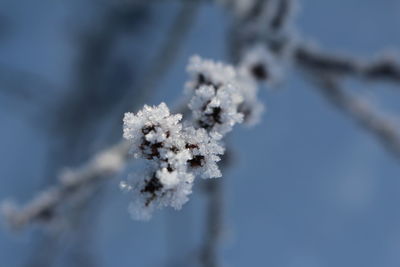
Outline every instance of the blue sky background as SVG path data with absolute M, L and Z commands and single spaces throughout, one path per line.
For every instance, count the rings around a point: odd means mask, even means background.
M 229 138 L 235 157 L 234 164 L 224 174 L 225 196 L 225 219 L 226 227 L 221 246 L 223 266 L 326 267 L 376 267 L 397 267 L 400 263 L 400 164 L 380 146 L 373 136 L 361 129 L 351 120 L 325 101 L 311 85 L 303 80 L 293 69 L 280 90 L 261 89 L 260 96 L 268 108 L 261 123 L 251 130 L 239 126 Z M 100 203 L 100 213 L 93 226 L 92 250 L 99 266 L 190 266 L 203 234 L 204 195 L 196 191 L 190 202 L 179 212 L 165 210 L 159 213 L 148 223 L 131 221 L 126 210 L 130 197 L 119 192 L 118 183 L 122 176 L 110 183 L 105 197 Z M 11 29 L 5 30 L 0 41 L 0 64 L 43 76 L 47 81 L 59 85 L 54 90 L 66 90 L 75 53 L 70 34 L 72 21 L 90 19 L 90 15 L 78 10 L 79 2 L 54 1 L 2 0 L 0 4 L 0 16 L 4 14 Z M 369 58 L 385 48 L 400 51 L 400 0 L 301 0 L 297 24 L 303 36 L 332 51 Z M 47 137 L 32 115 L 34 111 L 24 105 L 20 106 L 13 98 L 0 94 L 0 199 L 12 198 L 23 204 L 41 189 L 41 177 L 46 170 Z M 226 13 L 221 9 L 208 5 L 202 7 L 195 24 L 180 52 L 178 59 L 163 80 L 149 103 L 157 104 L 163 100 L 172 105 L 180 95 L 186 76 L 184 70 L 189 56 L 195 54 L 216 59 L 226 59 L 226 32 L 229 20 Z M 36 228 L 15 234 L 3 227 L 0 231 L 0 266 L 24 266 L 31 252 Z M 398 123 L 400 92 L 398 86 L 357 82 L 348 82 L 349 86 L 387 113 Z M 160 20 L 151 35 L 157 42 L 165 32 L 163 21 L 170 21 L 177 5 L 160 5 Z M 57 264 L 66 266 L 62 256 Z

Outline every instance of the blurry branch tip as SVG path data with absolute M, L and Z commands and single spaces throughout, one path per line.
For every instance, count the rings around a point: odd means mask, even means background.
M 367 80 L 376 81 L 380 80 L 400 83 L 400 61 L 398 62 L 394 59 L 387 56 L 382 56 L 374 60 L 368 61 L 363 60 L 351 57 L 347 57 L 342 55 L 337 55 L 314 48 L 306 44 L 298 46 L 294 53 L 295 55 L 295 60 L 308 68 L 320 71 L 329 72 L 333 74 L 344 76 L 350 76 L 359 77 Z
M 17 230 L 21 229 L 34 222 L 47 221 L 51 221 L 56 212 L 59 207 L 86 187 L 90 187 L 91 183 L 96 183 L 110 177 L 112 177 L 122 170 L 126 162 L 128 154 L 128 146 L 124 141 L 99 153 L 91 160 L 78 169 L 65 170 L 58 177 L 59 183 L 40 193 L 27 204 L 22 207 L 18 207 L 13 203 L 8 201 L 4 201 L 1 206 L 1 211 L 6 220 L 11 228 Z
M 381 143 L 386 149 L 398 158 L 400 158 L 400 134 L 395 125 L 396 124 L 378 113 L 380 112 L 375 109 L 365 101 L 356 97 L 352 96 L 344 90 L 334 78 L 333 78 L 326 75 L 319 77 L 320 79 L 316 84 L 316 89 L 321 92 L 326 99 L 338 108 L 360 125 L 367 131 L 373 134 Z

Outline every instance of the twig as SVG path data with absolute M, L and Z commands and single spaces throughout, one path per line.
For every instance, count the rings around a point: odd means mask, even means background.
M 179 52 L 184 40 L 192 26 L 196 18 L 197 11 L 199 10 L 200 1 L 184 1 L 181 8 L 174 21 L 169 31 L 166 36 L 166 40 L 157 54 L 153 61 L 157 64 L 152 65 L 143 83 L 143 92 L 148 92 L 150 88 L 155 88 L 157 83 L 173 62 Z
M 272 30 L 277 31 L 283 28 L 289 20 L 294 0 L 278 0 L 277 3 L 276 12 L 272 19 L 270 23 Z
M 367 130 L 373 133 L 380 141 L 387 148 L 397 156 L 400 156 L 400 134 L 396 130 L 391 122 L 380 116 L 366 104 L 358 99 L 351 97 L 340 88 L 336 80 L 328 79 L 326 77 L 334 77 L 338 78 L 349 77 L 367 79 L 365 80 L 400 82 L 400 63 L 386 56 L 369 62 L 349 56 L 340 56 L 319 50 L 304 41 L 300 41 L 295 45 L 292 55 L 294 61 L 300 70 L 304 70 L 312 75 L 316 75 L 317 79 L 321 79 L 318 85 L 318 89 L 322 92 L 324 96 L 347 114 L 353 118 Z M 247 36 L 245 32 L 241 31 L 238 27 L 246 27 L 246 24 L 259 19 L 256 13 L 252 18 L 247 18 L 244 24 L 239 20 L 232 30 L 231 43 L 232 58 L 236 61 L 243 49 L 249 46 L 248 39 L 260 40 L 260 36 Z M 287 11 L 291 2 L 287 0 L 279 0 L 277 12 L 274 16 L 277 22 L 272 24 L 282 25 L 281 19 L 287 20 Z M 283 47 L 292 39 L 289 34 L 286 38 L 272 38 L 266 39 L 263 43 L 269 47 Z M 261 35 L 264 33 L 256 32 L 251 33 Z M 278 51 L 273 50 L 273 52 L 278 53 Z
M 60 89 L 60 86 L 56 85 L 40 75 L 2 64 L 0 64 L 0 94 L 12 98 L 14 105 L 16 104 L 19 109 L 20 104 L 24 104 L 29 108 L 38 110 L 40 108 L 46 111 L 53 111 L 51 104 L 55 97 L 55 92 Z
M 124 141 L 97 154 L 86 164 L 75 170 L 64 171 L 59 177 L 60 184 L 42 192 L 24 207 L 18 209 L 7 203 L 4 204 L 2 209 L 10 225 L 15 229 L 19 229 L 33 222 L 38 221 L 51 219 L 55 211 L 65 200 L 74 195 L 88 184 L 93 182 L 95 183 L 102 180 L 107 177 L 112 177 L 122 169 L 126 162 L 128 154 L 128 146 Z M 181 11 L 174 23 L 172 31 L 168 38 L 169 40 L 160 52 L 157 63 L 151 73 L 156 73 L 157 77 L 151 75 L 145 83 L 145 90 L 150 90 L 155 83 L 155 81 L 168 67 L 173 60 L 174 56 L 177 52 L 179 47 L 176 43 L 181 43 L 186 32 L 189 30 L 191 23 L 187 23 L 193 20 L 197 5 L 197 1 L 194 3 L 184 3 Z M 164 55 L 164 59 L 160 58 Z
M 98 182 L 113 176 L 122 170 L 126 162 L 128 154 L 128 146 L 124 141 L 101 152 L 86 164 L 75 170 L 66 170 L 59 175 L 59 184 L 51 188 L 44 191 L 38 195 L 30 202 L 25 206 L 21 208 L 16 208 L 13 204 L 6 202 L 2 204 L 2 210 L 10 226 L 16 229 L 20 229 L 27 225 L 37 221 L 49 220 L 53 218 L 54 213 L 57 209 L 65 200 L 79 192 L 89 184 Z
M 205 184 L 208 201 L 206 211 L 206 225 L 205 234 L 203 246 L 201 252 L 201 262 L 204 267 L 215 267 L 219 266 L 218 257 L 218 248 L 223 225 L 223 196 L 222 179 L 205 180 Z
M 200 257 L 201 262 L 204 267 L 215 267 L 219 266 L 218 251 L 221 235 L 223 234 L 224 222 L 224 179 L 214 179 L 210 180 L 205 180 L 203 186 L 207 199 L 205 229 L 205 233 L 200 253 L 201 259 Z M 228 148 L 223 156 L 219 166 L 223 172 L 232 165 L 235 156 L 232 150 Z
M 365 129 L 374 135 L 388 151 L 392 152 L 396 157 L 400 158 L 400 134 L 392 122 L 377 113 L 368 103 L 350 95 L 343 90 L 335 79 L 327 76 L 322 76 L 317 85 L 316 88 L 330 102 L 351 118 Z
M 305 43 L 298 46 L 294 52 L 294 57 L 297 62 L 298 63 L 305 67 L 320 71 L 328 72 L 332 74 L 347 76 L 360 77 L 369 80 L 384 80 L 399 83 L 400 81 L 400 62 L 397 62 L 393 59 L 387 57 L 383 57 L 369 62 L 364 61 L 351 57 L 336 55 L 316 49 Z
M 139 83 L 138 88 L 141 95 L 133 94 L 137 91 L 132 89 L 132 93 L 125 97 L 125 101 L 128 105 L 124 104 L 119 105 L 124 108 L 129 105 L 132 97 L 136 98 L 136 102 L 142 102 L 139 100 L 144 100 L 148 98 L 151 92 L 155 89 L 162 78 L 166 73 L 178 54 L 183 43 L 196 18 L 196 15 L 202 0 L 195 0 L 193 1 L 183 1 L 182 6 L 173 23 L 169 31 L 166 35 L 165 43 L 161 45 L 161 46 L 153 60 L 154 64 L 151 65 L 144 76 L 143 80 Z M 117 109 L 117 112 L 120 113 L 126 111 Z

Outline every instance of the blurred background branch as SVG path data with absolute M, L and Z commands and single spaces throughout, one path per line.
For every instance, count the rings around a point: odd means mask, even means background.
M 339 83 L 336 78 L 323 75 L 316 79 L 321 79 L 316 82 L 315 88 L 330 102 L 350 118 L 354 120 L 358 124 L 367 131 L 374 135 L 383 146 L 397 158 L 400 158 L 400 134 L 394 122 L 386 118 L 382 112 L 375 109 L 365 100 L 352 96 L 344 89 L 340 87 Z
M 295 51 L 295 58 L 298 63 L 307 68 L 325 72 L 334 75 L 339 75 L 345 77 L 360 78 L 372 81 L 386 81 L 398 83 L 400 82 L 400 63 L 388 55 L 381 56 L 381 57 L 374 60 L 368 61 L 342 55 L 337 55 L 324 51 L 322 51 L 317 48 L 310 46 L 305 43 L 299 45 Z

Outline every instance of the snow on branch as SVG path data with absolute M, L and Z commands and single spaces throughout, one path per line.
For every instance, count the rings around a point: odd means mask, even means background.
M 192 191 L 193 183 L 196 177 L 213 178 L 222 176 L 217 164 L 224 152 L 223 137 L 232 130 L 235 124 L 244 122 L 250 124 L 257 122 L 263 110 L 263 106 L 257 99 L 257 81 L 260 77 L 250 70 L 245 69 L 253 67 L 248 61 L 236 67 L 195 56 L 190 60 L 188 67 L 190 78 L 184 88 L 190 99 L 187 105 L 192 113 L 191 117 L 182 122 L 183 116 L 179 114 L 171 114 L 165 102 L 155 106 L 145 106 L 137 114 L 127 112 L 124 117 L 123 136 L 127 141 L 118 144 L 95 155 L 93 159 L 79 168 L 61 171 L 58 184 L 40 193 L 22 208 L 8 201 L 2 203 L 2 212 L 8 222 L 13 228 L 18 229 L 36 221 L 50 221 L 55 215 L 57 210 L 80 192 L 107 178 L 115 177 L 126 165 L 130 154 L 145 162 L 143 171 L 137 170 L 125 181 L 121 182 L 121 188 L 133 193 L 134 199 L 129 208 L 134 219 L 149 219 L 154 209 L 169 206 L 179 210 L 187 200 Z
M 385 55 L 377 58 L 376 60 L 367 61 L 351 57 L 347 57 L 342 55 L 336 55 L 328 52 L 322 51 L 304 43 L 304 44 L 298 46 L 294 52 L 296 61 L 303 66 L 312 69 L 338 75 L 360 77 L 369 80 L 384 80 L 399 83 L 400 81 L 400 62 L 396 62 L 396 60 L 391 57 Z
M 218 177 L 222 175 L 215 163 L 220 160 L 219 155 L 223 154 L 223 148 L 213 139 L 208 136 L 204 129 L 195 129 L 191 127 L 183 128 L 181 122 L 182 114 L 172 115 L 164 102 L 159 105 L 152 107 L 145 105 L 143 109 L 136 114 L 126 113 L 124 119 L 124 138 L 131 143 L 131 152 L 137 158 L 142 158 L 148 161 L 149 165 L 144 173 L 134 176 L 129 183 L 123 182 L 124 189 L 128 188 L 134 192 L 135 200 L 130 209 L 133 216 L 140 219 L 149 219 L 152 211 L 157 207 L 171 206 L 179 210 L 184 203 L 188 201 L 188 196 L 192 191 L 192 185 L 195 177 L 191 169 L 197 169 L 200 175 L 206 178 Z
M 223 137 L 232 130 L 235 124 L 244 122 L 253 123 L 257 121 L 263 109 L 256 97 L 257 93 L 257 87 L 256 78 L 251 71 L 244 71 L 242 66 L 236 67 L 195 56 L 190 59 L 187 69 L 190 75 L 190 79 L 185 86 L 185 91 L 189 98 L 188 106 L 192 113 L 190 117 L 182 122 L 183 116 L 179 114 L 171 114 L 165 102 L 153 107 L 145 105 L 143 109 L 136 113 L 126 113 L 124 119 L 124 138 L 128 140 L 131 146 L 131 153 L 137 158 L 142 159 L 146 162 L 143 172 L 134 172 L 127 181 L 122 182 L 122 188 L 133 193 L 134 199 L 129 208 L 132 218 L 148 220 L 156 209 L 168 206 L 179 209 L 188 201 L 188 197 L 192 192 L 192 187 L 196 177 L 209 178 L 216 178 L 222 176 L 217 164 L 224 152 Z
M 339 84 L 341 78 L 349 77 L 375 81 L 387 81 L 400 83 L 400 63 L 393 54 L 385 54 L 373 60 L 364 60 L 349 56 L 337 55 L 320 49 L 306 41 L 304 37 L 301 38 L 289 14 L 295 14 L 296 9 L 295 1 L 279 0 L 266 1 L 280 8 L 274 10 L 269 4 L 264 3 L 264 7 L 271 12 L 251 12 L 251 8 L 243 9 L 236 5 L 230 6 L 234 14 L 251 14 L 247 16 L 237 17 L 231 35 L 231 47 L 233 59 L 243 60 L 243 56 L 255 47 L 264 46 L 271 55 L 264 68 L 270 72 L 278 66 L 287 66 L 294 67 L 312 81 L 328 100 L 333 103 L 346 114 L 357 122 L 366 130 L 370 132 L 387 148 L 396 155 L 400 155 L 400 134 L 393 123 L 383 116 L 381 112 L 375 109 L 368 103 L 347 93 Z M 275 25 L 282 25 L 271 31 L 271 24 L 258 25 L 260 21 L 273 21 L 277 18 L 282 21 Z M 259 6 L 262 1 L 253 0 L 253 7 Z M 234 0 L 235 3 L 241 3 Z
M 28 203 L 22 207 L 19 207 L 11 201 L 4 201 L 1 205 L 1 211 L 10 226 L 14 229 L 20 229 L 34 222 L 41 221 L 50 221 L 54 216 L 59 207 L 67 202 L 70 198 L 83 190 L 92 183 L 96 183 L 110 177 L 114 177 L 118 172 L 122 170 L 128 157 L 128 146 L 126 142 L 121 142 L 95 155 L 93 159 L 79 168 L 75 169 L 68 169 L 61 172 L 58 184 L 40 193 L 36 196 Z
M 376 136 L 383 146 L 389 151 L 393 153 L 396 157 L 400 158 L 400 136 L 398 127 L 396 127 L 395 123 L 381 115 L 379 111 L 375 109 L 367 102 L 359 98 L 352 96 L 343 89 L 335 78 L 321 75 L 318 79 L 316 89 L 322 93 L 325 98 L 369 132 Z

